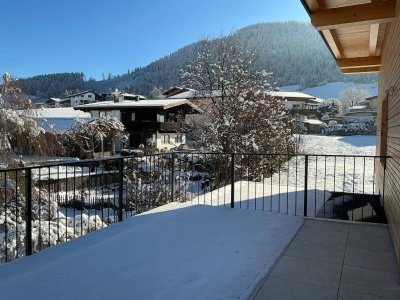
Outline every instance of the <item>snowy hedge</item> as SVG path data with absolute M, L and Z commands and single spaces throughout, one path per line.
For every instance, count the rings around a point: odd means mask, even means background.
M 90 216 L 86 213 L 80 213 L 70 217 L 65 216 L 60 210 L 57 201 L 49 197 L 49 193 L 43 189 L 39 191 L 35 186 L 32 190 L 32 247 L 34 252 L 57 244 L 71 239 L 103 227 L 108 226 L 97 216 Z M 26 200 L 20 187 L 16 184 L 14 180 L 6 179 L 0 188 L 0 263 L 12 260 L 25 255 L 26 219 L 25 211 L 26 207 Z
M 365 122 L 361 121 L 357 121 L 359 122 L 355 122 L 347 124 L 330 124 L 330 126 L 328 126 L 322 129 L 322 133 L 326 135 L 341 135 L 345 136 L 352 135 L 364 135 L 375 134 L 375 129 L 376 129 L 373 122 L 367 121 Z

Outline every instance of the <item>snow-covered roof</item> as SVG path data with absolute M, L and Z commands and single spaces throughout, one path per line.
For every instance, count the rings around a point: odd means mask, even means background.
M 294 91 L 296 92 L 282 91 L 271 91 L 266 93 L 274 97 L 284 98 L 289 100 L 291 98 L 300 98 L 316 100 L 316 97 L 300 92 Z
M 145 100 L 146 98 L 145 96 L 137 94 L 133 94 L 121 92 L 119 95 L 126 97 L 130 97 L 134 98 L 137 97 L 141 100 Z
M 154 108 L 167 109 L 179 106 L 188 105 L 196 111 L 201 112 L 202 110 L 192 103 L 186 99 L 181 99 L 177 100 L 171 99 L 161 99 L 159 100 L 142 100 L 136 101 L 126 100 L 121 102 L 107 101 L 100 102 L 87 104 L 74 107 L 74 109 L 79 110 L 86 110 L 84 111 L 109 109 L 111 110 L 115 109 L 128 108 Z
M 182 93 L 186 91 L 196 91 L 193 89 L 184 87 L 174 86 L 166 90 L 161 93 L 166 96 L 170 95 L 171 96 L 176 95 Z
M 360 110 L 367 109 L 367 106 L 365 105 L 360 105 L 356 106 L 353 106 L 347 109 L 350 110 Z
M 60 107 L 58 108 L 49 108 L 31 109 L 26 111 L 26 114 L 33 118 L 34 119 L 45 119 L 49 118 L 56 119 L 69 119 L 82 118 L 84 119 L 91 118 L 91 114 L 81 111 L 77 111 L 75 110 L 71 107 Z
M 313 125 L 320 125 L 324 123 L 325 122 L 319 121 L 321 120 L 311 119 L 306 119 L 308 120 L 304 120 L 303 123 L 305 123 Z
M 167 98 L 170 99 L 183 99 L 202 98 L 206 98 L 208 97 L 207 93 L 201 93 L 195 90 L 191 89 L 190 90 L 180 93 L 170 97 Z M 212 91 L 212 97 L 220 97 L 221 95 L 221 91 L 215 90 L 216 91 Z
M 88 93 L 92 93 L 96 95 L 101 96 L 101 95 L 95 92 L 90 90 L 85 90 L 87 91 L 84 91 L 77 93 L 66 96 L 65 98 L 69 98 L 77 96 Z

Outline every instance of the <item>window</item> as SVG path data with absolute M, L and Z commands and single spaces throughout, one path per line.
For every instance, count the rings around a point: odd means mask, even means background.
M 162 142 L 165 144 L 169 144 L 170 142 L 170 138 L 169 134 L 164 134 L 162 137 Z
M 88 98 L 92 98 L 92 95 L 90 94 L 87 95 Z
M 108 114 L 107 113 L 106 111 L 100 111 L 100 117 L 104 117 Z
M 84 97 L 83 93 L 81 96 L 82 97 Z
M 183 138 L 182 134 L 177 134 L 175 137 L 175 143 L 183 143 Z
M 161 123 L 165 122 L 165 116 L 163 115 L 158 115 L 158 122 L 162 122 Z
M 292 109 L 300 109 L 300 105 L 298 104 L 294 104 L 292 107 Z
M 135 113 L 131 113 L 131 121 L 135 122 L 136 120 L 136 118 Z

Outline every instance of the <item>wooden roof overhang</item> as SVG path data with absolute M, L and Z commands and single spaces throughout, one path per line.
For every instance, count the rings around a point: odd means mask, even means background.
M 303 4 L 310 16 L 312 25 L 318 30 L 329 48 L 341 72 L 346 74 L 376 72 L 380 71 L 382 46 L 387 29 L 390 23 L 393 22 L 396 16 L 396 0 L 300 0 Z

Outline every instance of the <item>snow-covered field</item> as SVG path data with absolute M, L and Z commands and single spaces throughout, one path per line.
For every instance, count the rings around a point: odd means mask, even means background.
M 309 154 L 308 163 L 308 190 L 312 189 L 341 192 L 369 194 L 378 193 L 374 176 L 375 163 L 377 159 L 370 157 L 363 158 L 366 156 L 375 156 L 375 150 L 376 136 L 353 136 L 343 137 L 311 135 L 304 135 L 300 137 L 300 153 L 305 154 Z M 305 169 L 305 155 L 300 155 L 294 157 L 283 167 L 279 173 L 275 173 L 272 179 L 272 185 L 288 186 L 295 189 L 304 187 Z M 339 155 L 336 157 L 332 156 L 326 157 L 316 155 Z M 271 184 L 270 179 L 265 179 L 265 184 Z
M 345 137 L 310 135 L 304 135 L 299 138 L 301 142 L 301 153 L 310 155 L 308 163 L 308 184 L 307 188 L 308 198 L 308 207 L 307 212 L 308 216 L 315 216 L 331 195 L 331 192 L 340 192 L 368 194 L 379 194 L 374 175 L 374 158 L 332 157 L 317 157 L 312 154 L 366 156 L 375 156 L 376 136 L 353 136 Z M 235 184 L 235 207 L 284 213 L 292 215 L 303 215 L 304 199 L 305 158 L 303 154 L 294 157 L 270 178 L 266 178 L 260 182 L 244 181 L 239 179 Z M 227 185 L 210 193 L 193 195 L 192 202 L 209 205 L 230 205 L 231 185 Z
M 256 211 L 238 210 L 228 208 L 186 204 L 172 203 L 86 236 L 43 251 L 28 258 L 23 258 L 0 267 L 0 287 L 2 299 L 174 299 L 242 299 L 247 297 L 261 278 L 265 276 L 303 222 L 302 218 Z
M 376 149 L 376 136 L 334 136 L 312 135 L 301 135 L 300 138 L 301 148 L 300 152 L 305 154 L 346 155 L 357 155 L 374 156 Z

